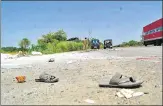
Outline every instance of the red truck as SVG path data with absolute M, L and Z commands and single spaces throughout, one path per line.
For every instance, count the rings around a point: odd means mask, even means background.
M 154 46 L 160 46 L 162 44 L 163 40 L 162 41 L 163 37 L 162 38 L 163 34 L 163 18 L 162 18 L 158 20 L 151 23 L 152 24 L 147 25 L 144 27 L 143 28 L 143 32 L 142 36 L 143 44 L 146 46 L 152 44 L 154 44 Z

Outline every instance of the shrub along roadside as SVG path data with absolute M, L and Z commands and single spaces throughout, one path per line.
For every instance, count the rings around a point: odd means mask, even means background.
M 122 44 L 116 45 L 113 47 L 128 47 L 139 46 L 143 46 L 143 42 L 141 41 L 130 40 L 129 42 L 122 42 Z
M 47 49 L 42 51 L 44 55 L 45 54 L 49 54 L 56 53 L 66 52 L 73 51 L 82 50 L 83 49 L 83 45 L 82 42 L 67 41 L 63 41 L 59 42 L 55 47 L 53 44 L 49 43 L 48 42 Z

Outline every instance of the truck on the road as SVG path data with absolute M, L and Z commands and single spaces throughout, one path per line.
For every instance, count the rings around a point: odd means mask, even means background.
M 100 49 L 100 41 L 97 39 L 92 39 L 91 42 L 91 49 Z
M 163 18 L 160 19 L 155 21 L 150 24 L 147 25 L 143 27 L 143 32 L 142 37 L 143 43 L 145 46 L 153 44 L 155 46 L 160 46 L 163 42 L 163 36 L 162 38 L 163 34 Z
M 108 39 L 104 40 L 104 49 L 108 48 L 112 48 L 112 39 Z

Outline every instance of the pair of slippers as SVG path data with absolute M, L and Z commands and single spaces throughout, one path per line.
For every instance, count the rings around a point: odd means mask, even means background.
M 138 87 L 144 82 L 142 81 L 135 80 L 133 77 L 128 77 L 123 75 L 119 73 L 115 73 L 115 75 L 110 79 L 103 79 L 99 84 L 100 87 L 118 87 L 129 88 Z
M 60 79 L 55 77 L 55 76 L 48 74 L 44 72 L 45 73 L 42 73 L 39 77 L 39 79 L 35 79 L 36 82 L 40 82 L 51 83 L 58 82 L 59 80 Z
M 144 82 L 142 81 L 135 80 L 133 77 L 128 77 L 123 75 L 119 73 L 115 73 L 115 75 L 110 79 L 105 79 L 99 83 L 99 86 L 102 87 L 120 87 L 127 88 L 138 87 Z M 36 82 L 40 82 L 51 83 L 58 82 L 59 80 L 60 79 L 55 77 L 55 76 L 48 74 L 44 72 L 45 73 L 42 73 L 39 77 L 39 79 L 35 79 Z

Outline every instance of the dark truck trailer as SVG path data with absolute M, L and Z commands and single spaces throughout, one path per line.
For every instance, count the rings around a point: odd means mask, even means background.
M 112 48 L 112 39 L 108 39 L 104 40 L 104 49 L 108 48 Z
M 147 25 L 144 27 L 143 28 L 143 32 L 142 37 L 143 43 L 145 46 L 153 44 L 155 46 L 160 46 L 163 42 L 163 36 L 162 38 L 163 34 L 163 23 L 162 25 L 163 21 L 163 18 L 160 19 L 156 21 L 151 23 L 152 24 Z

